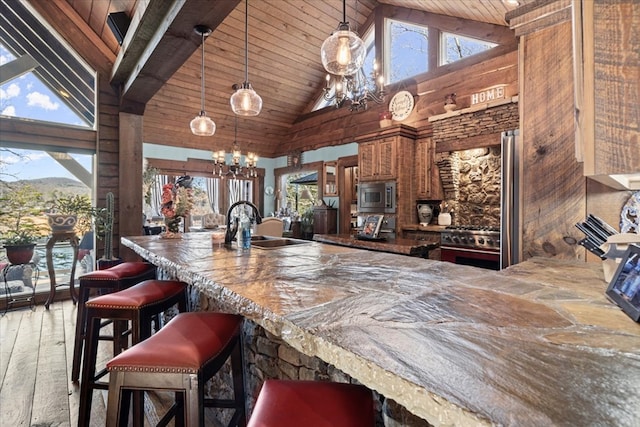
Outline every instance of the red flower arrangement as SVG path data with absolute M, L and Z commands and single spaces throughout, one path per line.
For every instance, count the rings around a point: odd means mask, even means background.
M 163 186 L 161 212 L 165 218 L 165 223 L 167 226 L 167 231 L 174 233 L 178 232 L 181 218 L 188 215 L 193 206 L 193 202 L 192 189 L 188 187 L 168 183 Z

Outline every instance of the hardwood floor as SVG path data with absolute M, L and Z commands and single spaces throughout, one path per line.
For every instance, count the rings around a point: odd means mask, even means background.
M 79 403 L 79 385 L 70 381 L 76 317 L 76 307 L 69 299 L 52 303 L 48 311 L 41 305 L 37 305 L 34 310 L 27 308 L 7 312 L 0 319 L 0 425 L 9 427 L 26 426 L 76 426 Z M 169 402 L 167 395 L 147 394 L 145 398 L 145 424 L 154 425 Z M 95 391 L 92 404 L 91 426 L 105 426 L 106 391 Z M 101 342 L 100 347 L 99 364 L 104 364 L 111 356 L 111 348 L 108 342 Z M 207 425 L 214 425 L 218 422 L 207 419 Z

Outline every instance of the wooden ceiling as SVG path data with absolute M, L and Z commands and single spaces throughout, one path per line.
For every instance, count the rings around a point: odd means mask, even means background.
M 60 8 L 71 20 L 82 20 L 104 43 L 103 50 L 111 52 L 113 63 L 112 78 L 122 86 L 126 99 L 144 106 L 144 142 L 209 150 L 230 149 L 234 139 L 234 117 L 229 104 L 233 84 L 244 81 L 245 2 L 241 0 L 188 0 L 179 7 L 167 8 L 166 3 L 144 0 L 61 0 L 68 5 Z M 263 109 L 259 116 L 238 119 L 237 140 L 243 152 L 249 150 L 268 157 L 287 154 L 283 147 L 292 126 L 300 116 L 310 112 L 323 86 L 325 73 L 320 61 L 319 51 L 322 43 L 342 19 L 342 0 L 254 0 L 249 2 L 249 80 L 263 100 Z M 506 27 L 505 14 L 516 7 L 505 0 L 357 0 L 347 0 L 347 20 L 358 30 L 370 25 L 372 12 L 378 6 L 413 9 L 417 15 L 427 12 Z M 193 32 L 195 24 L 206 24 L 215 30 L 205 41 L 205 111 L 217 124 L 216 134 L 211 137 L 194 137 L 189 130 L 189 122 L 200 112 L 200 91 L 201 61 L 200 37 Z M 121 48 L 106 23 L 108 14 L 121 11 L 132 17 L 132 25 Z M 51 15 L 47 1 L 30 0 L 34 7 L 46 17 Z M 146 68 L 141 68 L 139 58 L 146 58 Z M 156 47 L 152 54 L 149 50 L 150 40 Z M 458 26 L 463 29 L 466 21 L 460 20 Z M 160 41 L 156 32 L 165 31 Z

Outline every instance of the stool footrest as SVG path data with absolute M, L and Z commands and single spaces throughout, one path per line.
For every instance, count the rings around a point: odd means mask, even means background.
M 237 402 L 233 400 L 229 399 L 204 398 L 204 403 L 205 407 L 226 408 L 234 408 L 237 406 Z

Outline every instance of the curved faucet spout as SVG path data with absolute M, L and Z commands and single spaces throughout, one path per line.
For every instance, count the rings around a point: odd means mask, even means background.
M 230 244 L 234 239 L 238 230 L 238 218 L 236 218 L 232 225 L 232 220 L 231 215 L 235 207 L 242 205 L 246 205 L 250 207 L 253 211 L 256 219 L 256 224 L 261 224 L 262 220 L 259 210 L 256 205 L 249 201 L 239 201 L 232 204 L 229 208 L 227 212 L 225 240 L 225 244 Z

